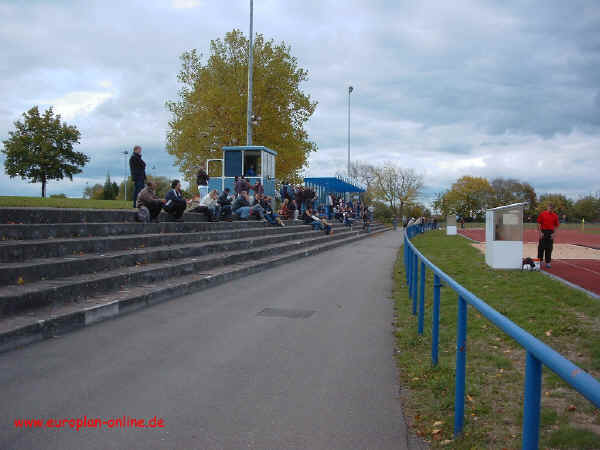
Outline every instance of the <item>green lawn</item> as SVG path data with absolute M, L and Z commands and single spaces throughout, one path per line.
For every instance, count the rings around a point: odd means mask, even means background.
M 397 358 L 403 384 L 408 390 L 405 407 L 411 425 L 419 435 L 431 442 L 434 448 L 520 448 L 525 354 L 521 347 L 470 307 L 468 311 L 466 424 L 463 437 L 453 441 L 454 380 L 457 296 L 450 288 L 442 288 L 440 331 L 440 365 L 432 369 L 430 360 L 431 328 L 432 274 L 428 271 L 428 283 L 426 293 L 426 324 L 424 337 L 417 336 L 417 318 L 411 314 L 411 306 L 406 287 L 402 251 L 397 261 L 395 283 Z M 413 241 L 428 258 L 457 281 L 497 310 L 595 376 L 600 377 L 600 302 L 536 272 L 506 271 L 492 270 L 485 265 L 483 255 L 461 236 L 446 236 L 441 232 L 430 232 L 416 237 Z M 544 369 L 542 412 L 541 447 L 546 448 L 600 448 L 600 412 L 549 370 Z
M 42 207 L 65 208 L 79 208 L 102 209 L 132 209 L 132 201 L 104 200 L 92 200 L 80 198 L 52 198 L 30 197 L 6 196 L 0 196 L 0 207 Z

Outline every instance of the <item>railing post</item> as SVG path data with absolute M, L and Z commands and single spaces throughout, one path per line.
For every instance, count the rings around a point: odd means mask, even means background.
M 456 346 L 456 360 L 455 383 L 455 406 L 454 429 L 454 435 L 457 436 L 462 432 L 464 423 L 464 410 L 466 367 L 466 347 L 467 325 L 467 302 L 459 295 L 458 304 L 458 322 Z
M 407 284 L 409 288 L 409 297 L 410 295 L 410 288 L 412 280 L 411 275 L 411 250 L 410 246 L 407 246 Z M 406 242 L 409 242 L 408 238 Z
M 439 317 L 441 285 L 439 277 L 436 273 L 434 276 L 434 288 L 433 305 L 432 328 L 432 348 L 431 352 L 432 360 L 432 366 L 437 366 L 438 362 L 439 329 Z
M 412 314 L 416 316 L 417 310 L 417 297 L 418 275 L 418 257 L 415 251 L 414 253 L 413 260 L 412 266 L 413 264 L 413 270 L 412 297 L 413 301 L 412 310 Z
M 424 329 L 424 317 L 425 311 L 424 300 L 425 292 L 426 270 L 425 262 L 421 262 L 420 267 L 420 280 L 419 305 L 418 328 L 418 334 L 422 336 Z
M 541 397 L 542 371 L 542 363 L 531 353 L 527 351 L 526 362 L 525 384 L 524 401 L 522 439 L 522 447 L 524 450 L 537 449 L 539 444 L 540 409 Z

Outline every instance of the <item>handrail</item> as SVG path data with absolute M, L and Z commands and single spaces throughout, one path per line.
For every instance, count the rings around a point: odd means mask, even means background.
M 432 325 L 432 343 L 431 356 L 434 367 L 438 362 L 440 292 L 441 280 L 458 294 L 458 322 L 456 356 L 456 373 L 454 432 L 455 436 L 461 434 L 464 424 L 464 410 L 466 367 L 467 313 L 467 304 L 472 306 L 491 322 L 520 344 L 527 351 L 525 377 L 525 386 L 522 443 L 522 449 L 537 449 L 539 444 L 540 405 L 541 399 L 542 365 L 546 366 L 596 406 L 600 408 L 600 382 L 556 351 L 520 327 L 459 284 L 452 278 L 436 266 L 419 251 L 410 240 L 414 236 L 434 228 L 434 224 L 411 225 L 405 230 L 404 243 L 404 259 L 409 296 L 412 300 L 412 314 L 418 316 L 418 333 L 423 335 L 425 309 L 424 298 L 427 267 L 434 272 L 434 291 Z

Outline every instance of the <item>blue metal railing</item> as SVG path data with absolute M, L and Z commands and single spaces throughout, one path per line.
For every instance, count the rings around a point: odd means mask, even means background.
M 600 382 L 557 352 L 498 312 L 447 275 L 418 251 L 410 239 L 416 235 L 432 229 L 432 224 L 410 226 L 406 229 L 404 241 L 404 261 L 409 295 L 412 302 L 412 315 L 418 315 L 418 333 L 422 335 L 424 327 L 426 271 L 428 267 L 434 273 L 433 288 L 432 333 L 431 356 L 433 366 L 438 364 L 439 325 L 440 303 L 442 281 L 458 295 L 458 312 L 456 350 L 454 430 L 455 437 L 462 432 L 464 424 L 464 413 L 467 343 L 467 305 L 471 305 L 482 315 L 516 341 L 526 350 L 526 359 L 523 416 L 522 435 L 522 449 L 538 449 L 539 439 L 542 369 L 544 365 L 554 372 L 573 388 L 600 409 Z M 417 279 L 420 271 L 420 283 Z

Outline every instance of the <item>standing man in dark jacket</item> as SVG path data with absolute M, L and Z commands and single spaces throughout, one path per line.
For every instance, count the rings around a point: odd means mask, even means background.
M 210 178 L 205 170 L 201 167 L 198 172 L 197 175 L 197 182 L 199 193 L 201 198 L 204 198 L 207 194 L 208 196 L 208 181 Z
M 142 158 L 141 154 L 142 150 L 141 146 L 137 145 L 133 147 L 133 153 L 129 161 L 131 176 L 134 184 L 133 207 L 136 208 L 136 203 L 137 197 L 139 193 L 144 187 L 146 179 L 145 168 L 146 165 Z

